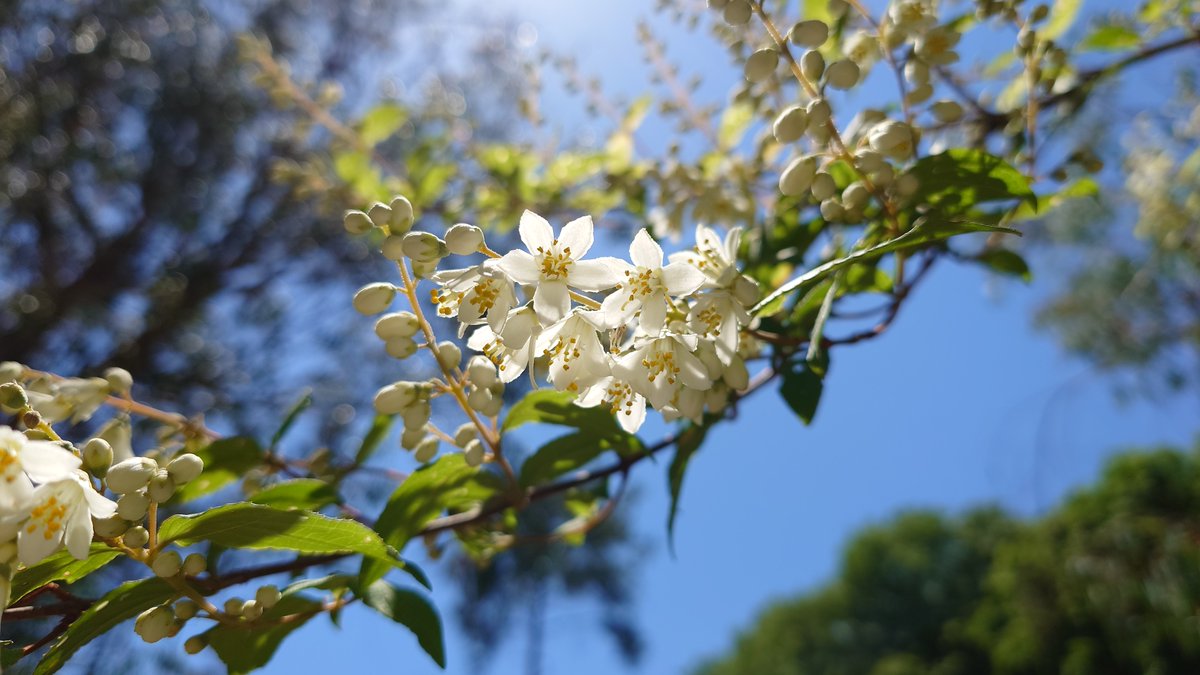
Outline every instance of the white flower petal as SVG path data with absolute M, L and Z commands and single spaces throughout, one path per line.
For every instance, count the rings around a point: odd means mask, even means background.
M 635 266 L 651 269 L 657 269 L 662 267 L 663 259 L 663 252 L 660 246 L 654 241 L 644 227 L 635 236 L 630 246 L 630 257 Z
M 89 487 L 84 489 L 83 493 L 86 501 L 89 513 L 97 518 L 106 518 L 114 514 L 117 507 L 115 503 Z
M 64 524 L 65 529 L 64 540 L 66 547 L 73 557 L 80 560 L 84 560 L 88 557 L 93 531 L 91 518 L 88 509 L 82 504 L 76 504 L 73 509 L 68 515 Z
M 691 294 L 697 290 L 706 280 L 705 275 L 697 268 L 685 262 L 672 262 L 664 267 L 661 274 L 661 279 L 669 294 L 679 296 Z
M 713 383 L 707 376 L 707 372 L 702 362 L 690 352 L 678 347 L 675 351 L 676 363 L 680 370 L 680 381 L 687 387 L 700 390 L 708 390 Z
M 620 425 L 625 431 L 632 434 L 637 432 L 644 422 L 646 415 L 646 399 L 638 394 L 632 397 L 632 406 L 622 408 L 617 414 L 617 418 Z
M 514 250 L 507 253 L 498 260 L 497 265 L 504 273 L 517 283 L 528 285 L 536 284 L 541 277 L 541 271 L 534 257 L 525 251 Z
M 23 565 L 32 566 L 57 551 L 61 544 L 61 535 L 57 536 L 45 537 L 41 529 L 30 532 L 26 529 L 22 529 L 18 536 L 18 556 Z
M 569 222 L 563 226 L 558 238 L 559 249 L 565 252 L 569 249 L 569 255 L 572 260 L 579 260 L 591 247 L 593 243 L 593 222 L 591 216 L 584 216 Z
M 81 460 L 70 452 L 58 445 L 47 441 L 26 441 L 20 452 L 20 461 L 23 469 L 34 482 L 43 483 L 60 479 L 71 475 L 81 464 Z
M 32 494 L 34 488 L 28 477 L 17 467 L 13 465 L 10 471 L 0 478 L 0 511 L 10 513 L 15 510 L 24 508 Z
M 639 331 L 644 334 L 654 336 L 660 335 L 666 323 L 667 301 L 663 293 L 654 293 L 643 300 L 641 307 L 641 313 L 639 317 Z
M 519 235 L 522 241 L 530 252 L 537 252 L 539 248 L 545 251 L 550 251 L 554 238 L 553 229 L 547 220 L 531 211 L 527 210 L 522 213 L 519 224 Z
M 597 259 L 576 261 L 570 268 L 567 279 L 569 285 L 586 291 L 598 291 L 611 288 L 621 282 L 624 270 L 629 267 L 628 264 L 615 258 L 607 257 Z
M 544 280 L 535 287 L 533 305 L 539 319 L 546 325 L 557 321 L 567 314 L 570 309 L 570 298 L 568 286 L 565 282 L 559 281 Z

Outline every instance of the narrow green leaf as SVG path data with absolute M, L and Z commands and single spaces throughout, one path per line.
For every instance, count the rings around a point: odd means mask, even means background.
M 1028 283 L 1032 280 L 1032 273 L 1024 258 L 1015 252 L 1005 249 L 989 249 L 980 254 L 977 259 L 994 272 L 1017 277 Z
M 721 117 L 717 130 L 718 147 L 726 149 L 736 147 L 755 118 L 756 110 L 755 106 L 745 102 L 737 102 L 727 107 Z
M 1074 22 L 1082 5 L 1082 0 L 1055 0 L 1051 5 L 1051 10 L 1046 22 L 1037 31 L 1039 38 L 1046 40 L 1054 40 L 1066 32 Z
M 363 439 L 355 456 L 355 465 L 363 465 L 375 452 L 381 443 L 387 436 L 392 427 L 395 417 L 387 415 L 376 415 L 369 430 Z
M 321 603 L 301 595 L 289 594 L 280 599 L 278 603 L 263 615 L 264 621 L 276 620 L 288 615 L 300 615 L 287 623 L 251 628 L 235 628 L 220 624 L 203 633 L 210 646 L 226 666 L 230 675 L 238 675 L 250 672 L 266 665 L 288 635 L 303 625 L 321 610 Z
M 103 635 L 117 625 L 136 616 L 145 610 L 164 603 L 177 595 L 177 591 L 164 581 L 156 577 L 123 583 L 98 600 L 80 615 L 51 647 L 35 669 L 35 675 L 45 675 L 56 672 L 64 666 L 73 654 L 93 640 Z
M 673 533 L 684 476 L 691 458 L 701 445 L 707 433 L 708 428 L 707 424 L 698 425 L 690 424 L 682 429 L 676 442 L 676 450 L 668 470 L 668 484 L 670 495 L 670 504 L 667 523 L 668 543 L 670 551 L 674 556 L 673 541 Z
M 810 424 L 814 418 L 823 390 L 823 375 L 815 371 L 808 362 L 802 362 L 790 364 L 783 374 L 780 389 L 781 396 L 789 406 L 800 418 L 806 424 Z
M 122 554 L 102 543 L 92 543 L 87 560 L 77 560 L 69 552 L 64 549 L 29 567 L 18 571 L 12 580 L 10 604 L 14 603 L 32 591 L 51 582 L 61 581 L 71 584 L 100 569 Z
M 281 424 L 272 437 L 269 447 L 273 449 L 277 447 L 279 442 L 295 422 L 301 413 L 311 407 L 313 400 L 311 392 L 306 391 L 292 407 Z
M 1080 50 L 1099 51 L 1116 51 L 1135 48 L 1142 43 L 1141 35 L 1129 27 L 1109 24 L 1097 27 L 1080 42 L 1079 46 Z
M 627 452 L 632 444 L 637 442 L 636 437 L 630 436 L 625 439 L 610 439 L 583 432 L 578 432 L 556 438 L 545 444 L 525 461 L 521 467 L 519 480 L 522 486 L 529 487 L 545 483 L 565 474 L 578 469 L 608 450 L 615 450 L 619 453 Z
M 374 145 L 386 139 L 398 131 L 408 118 L 408 111 L 403 107 L 394 103 L 384 103 L 374 107 L 365 114 L 360 124 L 360 134 L 363 141 L 369 145 Z
M 249 500 L 254 503 L 279 508 L 296 508 L 314 511 L 339 501 L 339 496 L 333 486 L 323 480 L 306 478 L 283 481 L 272 485 L 254 494 Z
M 409 475 L 392 494 L 375 524 L 375 529 L 387 544 L 399 551 L 431 521 L 447 510 L 461 511 L 483 503 L 501 491 L 502 483 L 496 476 L 467 465 L 461 453 L 445 454 L 435 462 L 426 465 Z M 364 559 L 360 573 L 360 586 L 366 588 L 386 574 L 387 566 L 376 561 Z
M 907 172 L 918 180 L 918 188 L 908 201 L 913 204 L 928 204 L 947 216 L 966 214 L 980 204 L 1001 201 L 1026 201 L 1036 206 L 1037 197 L 1030 186 L 1029 180 L 1021 172 L 1001 158 L 979 150 L 964 148 L 957 148 L 922 158 Z
M 176 503 L 185 503 L 216 491 L 232 482 L 241 478 L 246 472 L 262 463 L 266 455 L 256 441 L 247 437 L 232 437 L 213 442 L 195 453 L 204 461 L 204 471 L 199 477 L 180 488 L 173 500 Z
M 583 408 L 574 404 L 575 394 L 547 389 L 539 389 L 529 393 L 510 409 L 501 428 L 505 433 L 528 423 L 539 423 L 573 427 L 580 430 L 609 437 L 615 437 L 624 434 L 609 409 L 602 406 L 590 408 Z
M 417 638 L 419 644 L 438 666 L 444 669 L 446 665 L 445 649 L 442 625 L 437 611 L 433 604 L 423 595 L 411 590 L 399 588 L 383 581 L 377 581 L 366 588 L 361 596 L 363 602 L 383 615 L 409 628 Z

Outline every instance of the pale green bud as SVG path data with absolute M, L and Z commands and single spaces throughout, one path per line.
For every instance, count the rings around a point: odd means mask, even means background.
M 384 341 L 399 337 L 412 337 L 417 333 L 420 327 L 419 321 L 413 313 L 406 311 L 400 311 L 382 316 L 375 324 L 375 334 Z
M 402 260 L 406 257 L 403 249 L 404 235 L 391 235 L 383 240 L 381 247 L 381 252 L 384 257 L 393 261 L 398 261 Z
M 378 391 L 374 399 L 375 408 L 380 414 L 389 415 L 399 414 L 414 404 L 419 399 L 418 388 L 414 382 L 401 381 L 385 386 Z
M 133 377 L 127 370 L 117 367 L 108 368 L 104 373 L 104 378 L 107 382 L 113 393 L 120 394 L 125 394 L 129 392 L 133 385 Z
M 178 551 L 172 549 L 160 552 L 151 564 L 152 571 L 158 576 L 162 578 L 168 578 L 178 575 L 182 567 L 182 560 Z
M 749 22 L 752 15 L 752 9 L 749 3 L 745 0 L 732 0 L 724 7 L 723 14 L 724 20 L 731 25 L 743 25 Z
M 368 214 L 362 211 L 354 210 L 348 210 L 344 212 L 343 223 L 345 230 L 352 235 L 361 235 L 370 231 L 375 226 Z
M 757 281 L 745 275 L 740 275 L 734 282 L 733 292 L 736 299 L 744 305 L 751 306 L 757 302 L 761 293 L 759 285 Z
M 811 82 L 815 82 L 819 81 L 825 70 L 825 62 L 824 58 L 820 52 L 816 50 L 808 50 L 802 56 L 800 60 L 801 71 L 805 78 Z
M 404 360 L 414 355 L 418 348 L 418 344 L 410 337 L 397 337 L 385 341 L 385 350 L 388 355 L 399 360 Z
M 146 643 L 154 643 L 168 636 L 175 622 L 175 616 L 173 610 L 168 606 L 158 606 L 142 612 L 135 621 L 135 631 Z
M 429 421 L 431 414 L 431 407 L 429 402 L 425 401 L 419 401 L 405 409 L 402 413 L 402 418 L 406 429 L 414 429 L 423 428 Z
M 468 379 L 477 386 L 486 388 L 498 381 L 497 373 L 495 364 L 485 356 L 479 355 L 475 355 L 468 360 L 466 371 Z
M 207 646 L 207 641 L 203 634 L 198 634 L 187 639 L 184 644 L 184 649 L 187 654 L 194 655 L 203 651 Z
M 806 110 L 802 106 L 794 105 L 783 110 L 777 117 L 773 125 L 773 135 L 780 143 L 790 143 L 799 140 L 803 135 L 808 123 L 808 118 Z
M 445 242 L 432 233 L 426 232 L 410 232 L 403 237 L 402 250 L 404 255 L 417 262 L 432 262 L 444 257 L 449 253 Z
M 440 365 L 447 370 L 451 370 L 458 367 L 461 361 L 461 350 L 455 342 L 448 341 L 444 341 L 437 344 L 436 349 L 436 357 Z
M 99 438 L 93 438 L 86 443 L 82 451 L 83 466 L 97 475 L 102 476 L 112 464 L 113 456 L 113 449 L 107 441 Z
M 897 178 L 893 189 L 900 195 L 905 197 L 910 196 L 916 192 L 919 187 L 919 179 L 915 176 L 911 174 L 904 174 Z
M 8 409 L 15 411 L 28 407 L 29 403 L 28 397 L 23 387 L 19 384 L 12 381 L 0 384 L 0 405 Z
M 204 469 L 204 461 L 198 456 L 191 453 L 184 453 L 177 456 L 168 463 L 167 470 L 169 476 L 176 486 L 187 484 L 198 477 Z
M 855 62 L 847 59 L 842 59 L 830 64 L 826 71 L 826 81 L 828 85 L 836 89 L 846 90 L 852 88 L 858 83 L 860 76 L 860 68 Z
M 930 108 L 931 112 L 937 120 L 943 123 L 952 123 L 957 121 L 963 116 L 963 109 L 961 105 L 954 101 L 950 100 L 942 100 L 934 103 Z
M 434 436 L 427 436 L 414 448 L 414 457 L 418 462 L 425 463 L 430 461 L 436 456 L 439 445 L 438 439 Z
M 822 46 L 829 38 L 829 26 L 821 20 L 805 20 L 794 25 L 789 33 L 789 38 L 792 43 L 801 47 L 816 48 Z
M 123 544 L 131 548 L 141 548 L 147 544 L 149 539 L 149 534 L 145 527 L 140 526 L 136 526 L 128 529 L 122 537 Z
M 808 117 L 808 129 L 810 133 L 817 129 L 825 130 L 827 123 L 831 120 L 832 112 L 831 108 L 825 99 L 814 99 L 807 105 L 806 110 Z
M 484 409 L 489 407 L 494 395 L 486 388 L 477 387 L 469 393 L 467 398 L 469 406 L 478 412 L 483 412 Z
M 231 616 L 241 616 L 244 606 L 246 601 L 240 598 L 232 597 L 225 601 L 223 608 L 224 613 Z
M 391 207 L 381 202 L 375 202 L 369 208 L 367 212 L 370 218 L 376 226 L 385 227 L 389 226 L 392 213 Z
M 412 260 L 411 265 L 412 271 L 414 276 L 419 279 L 425 279 L 431 277 L 437 270 L 439 260 L 424 261 Z
M 194 617 L 198 612 L 199 608 L 198 604 L 191 600 L 187 599 L 182 599 L 175 603 L 174 610 L 175 616 L 182 621 L 186 621 Z
M 391 213 L 389 221 L 389 229 L 392 234 L 401 235 L 406 233 L 411 229 L 415 218 L 414 209 L 410 201 L 406 198 L 402 196 L 396 196 L 390 203 Z
M 16 541 L 8 541 L 0 544 L 0 565 L 6 565 L 12 562 L 16 558 L 18 551 Z
M 110 466 L 105 478 L 108 488 L 118 494 L 132 493 L 145 487 L 158 468 L 157 462 L 145 457 L 133 457 Z
M 242 607 L 241 614 L 242 617 L 249 621 L 255 620 L 261 617 L 265 609 L 255 600 L 251 599 L 244 602 Z
M 117 499 L 117 506 L 116 513 L 125 520 L 136 522 L 142 520 L 146 516 L 150 502 L 149 498 L 144 494 L 140 492 L 128 492 Z
M 12 361 L 0 362 L 0 383 L 13 382 L 19 380 L 24 372 L 24 368 L 22 364 Z
M 461 425 L 455 432 L 453 436 L 455 445 L 461 448 L 465 448 L 466 444 L 477 438 L 478 434 L 477 427 L 472 423 L 468 422 Z
M 835 222 L 841 220 L 845 214 L 845 210 L 842 204 L 835 199 L 830 198 L 820 203 L 820 212 L 823 218 L 829 222 Z
M 478 252 L 484 243 L 484 236 L 482 230 L 476 226 L 464 223 L 458 223 L 447 230 L 445 237 L 446 246 L 450 253 L 457 255 L 467 255 Z
M 174 494 L 176 489 L 176 485 L 174 481 L 170 476 L 167 470 L 160 470 L 150 480 L 147 487 L 147 494 L 152 501 L 156 503 L 163 503 L 171 499 Z
M 400 443 L 405 450 L 413 450 L 424 440 L 427 435 L 427 430 L 423 427 L 406 428 L 402 433 Z
M 835 181 L 831 175 L 825 172 L 819 172 L 815 176 L 812 182 L 811 190 L 813 198 L 821 202 L 836 193 L 836 185 Z
M 773 48 L 764 48 L 756 51 L 749 56 L 744 67 L 744 74 L 747 80 L 754 82 L 759 82 L 767 79 L 774 73 L 779 61 L 779 53 Z
M 931 84 L 925 83 L 915 87 L 908 92 L 905 97 L 905 101 L 910 105 L 917 105 L 931 98 L 934 92 Z
M 747 366 L 741 356 L 734 354 L 730 363 L 727 365 L 723 374 L 723 379 L 728 386 L 732 389 L 741 391 L 747 388 L 749 384 L 749 374 Z
M 811 157 L 798 157 L 790 162 L 780 175 L 779 182 L 779 189 L 784 195 L 793 196 L 800 196 L 811 186 L 816 170 L 816 161 Z
M 478 438 L 469 442 L 463 449 L 464 455 L 464 459 L 467 465 L 471 467 L 476 467 L 482 464 L 484 457 L 484 448 L 482 443 Z
M 196 576 L 204 572 L 206 568 L 206 559 L 201 553 L 191 553 L 183 560 L 183 571 L 186 576 Z
M 259 588 L 256 593 L 255 600 L 263 609 L 270 609 L 276 605 L 283 595 L 275 585 L 266 585 Z
M 387 310 L 395 296 L 395 289 L 393 285 L 386 283 L 372 283 L 361 288 L 354 296 L 353 305 L 356 310 L 365 315 L 377 314 Z
M 863 183 L 856 181 L 847 186 L 842 195 L 842 203 L 849 209 L 860 209 L 866 205 L 870 195 L 869 191 Z
M 93 530 L 96 535 L 102 538 L 113 538 L 121 535 L 129 529 L 129 523 L 115 514 L 106 518 L 98 519 L 93 517 Z

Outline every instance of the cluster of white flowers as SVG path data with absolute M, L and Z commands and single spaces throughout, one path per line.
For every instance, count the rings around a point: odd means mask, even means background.
M 735 229 L 722 240 L 712 229 L 698 225 L 696 246 L 665 259 L 664 252 L 644 228 L 632 239 L 628 261 L 611 257 L 585 258 L 593 244 L 593 221 L 587 216 L 568 222 L 557 234 L 547 220 L 526 210 L 517 229 L 524 248 L 498 256 L 488 248 L 478 227 L 460 224 L 448 229 L 444 240 L 428 232 L 397 233 L 377 204 L 374 216 L 360 211 L 347 212 L 347 230 L 362 233 L 359 223 L 368 218 L 388 234 L 381 247 L 385 255 L 397 250 L 410 260 L 416 274 L 437 284 L 431 295 L 437 317 L 457 319 L 460 337 L 472 329 L 466 343 L 475 353 L 460 370 L 462 355 L 452 342 L 433 343 L 418 309 L 385 314 L 375 327 L 393 357 L 406 358 L 423 346 L 433 352 L 446 378 L 462 384 L 467 406 L 490 419 L 500 412 L 504 387 L 527 371 L 535 387 L 540 372 L 555 389 L 575 393 L 577 406 L 609 406 L 624 429 L 635 433 L 645 420 L 647 403 L 668 419 L 685 418 L 700 421 L 705 411 L 722 411 L 734 390 L 744 389 L 750 381 L 745 359 L 758 348 L 742 331 L 752 320 L 747 310 L 759 297 L 758 285 L 735 268 L 739 234 Z M 428 433 L 429 399 L 453 388 L 436 378 L 426 382 L 397 382 L 379 391 L 374 402 L 381 413 L 403 415 L 406 430 L 401 443 L 424 462 L 436 456 L 438 437 Z M 399 290 L 391 284 L 371 284 L 357 292 L 354 305 L 363 313 L 386 312 Z M 475 424 L 465 424 L 451 438 L 475 465 L 485 454 Z M 486 258 L 466 268 L 436 270 L 436 262 L 450 254 L 484 254 Z M 425 345 L 414 342 L 424 332 Z

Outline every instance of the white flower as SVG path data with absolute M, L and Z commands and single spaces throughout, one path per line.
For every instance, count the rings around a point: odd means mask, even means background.
M 460 322 L 459 337 L 463 335 L 467 326 L 481 323 L 485 316 L 489 325 L 496 331 L 502 331 L 509 311 L 517 304 L 514 287 L 511 281 L 499 271 L 494 262 L 488 261 L 470 268 L 441 271 L 431 276 L 432 281 L 441 284 L 441 288 L 432 292 L 432 298 L 437 307 L 438 317 L 457 317 Z
M 696 244 L 691 250 L 672 253 L 669 259 L 673 262 L 686 262 L 697 268 L 707 277 L 703 287 L 715 288 L 727 286 L 735 280 L 738 271 L 735 265 L 740 239 L 741 229 L 737 228 L 729 230 L 723 242 L 715 230 L 699 223 L 696 227 Z
M 594 407 L 604 402 L 608 405 L 622 428 L 629 433 L 636 433 L 643 423 L 646 415 L 646 398 L 635 391 L 630 385 L 611 376 L 606 376 L 583 390 L 574 404 L 586 408 Z
M 600 291 L 614 286 L 619 280 L 619 270 L 614 259 L 580 260 L 593 244 L 593 224 L 589 215 L 566 223 L 557 239 L 546 219 L 526 210 L 520 218 L 519 235 L 529 252 L 515 250 L 505 254 L 497 264 L 507 275 L 520 284 L 534 286 L 533 305 L 539 317 L 547 325 L 564 317 L 570 309 L 570 287 L 587 291 Z
M 64 543 L 73 557 L 83 560 L 87 558 L 93 534 L 92 517 L 105 518 L 112 516 L 117 505 L 94 490 L 83 472 L 72 472 L 66 476 L 39 486 L 34 490 L 27 504 L 29 517 L 18 534 L 18 557 L 24 565 L 33 565 L 56 551 Z
M 738 347 L 741 327 L 747 325 L 751 318 L 743 304 L 728 290 L 716 290 L 701 295 L 690 309 L 688 316 L 688 326 L 696 335 L 713 340 L 720 361 L 727 365 L 736 353 Z
M 41 483 L 56 480 L 69 475 L 80 466 L 81 460 L 59 445 L 46 441 L 29 441 L 25 435 L 8 427 L 0 426 L 0 511 L 6 511 L 18 507 L 28 499 L 33 491 L 31 480 Z
M 624 278 L 617 290 L 605 298 L 600 310 L 605 328 L 613 328 L 626 324 L 636 314 L 639 318 L 639 333 L 656 337 L 665 326 L 670 295 L 686 295 L 696 291 L 706 278 L 701 271 L 688 262 L 678 261 L 663 266 L 663 251 L 644 228 L 635 236 L 630 246 L 630 255 L 633 265 L 625 263 Z
M 635 391 L 642 394 L 657 410 L 673 404 L 681 388 L 686 386 L 698 390 L 707 390 L 712 384 L 704 365 L 694 354 L 697 349 L 696 339 L 668 334 L 662 337 L 646 340 L 629 352 L 617 358 L 613 368 L 613 375 L 629 383 Z
M 592 312 L 576 309 L 563 319 L 545 329 L 537 338 L 535 352 L 548 358 L 548 378 L 557 389 L 575 391 L 609 375 L 610 370 L 606 352 L 597 335 L 597 328 L 589 317 Z
M 472 334 L 467 343 L 468 347 L 487 356 L 497 366 L 500 380 L 505 383 L 511 382 L 524 371 L 532 360 L 537 336 L 541 329 L 535 312 L 526 307 L 509 312 L 502 334 L 495 333 L 490 326 L 482 326 Z

